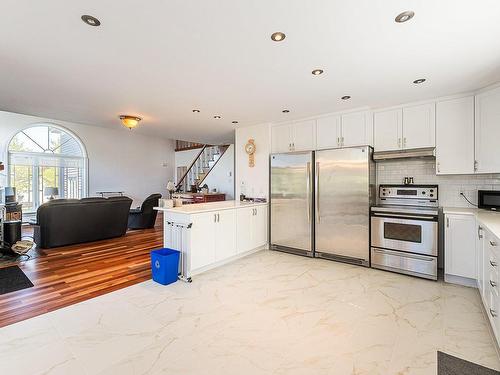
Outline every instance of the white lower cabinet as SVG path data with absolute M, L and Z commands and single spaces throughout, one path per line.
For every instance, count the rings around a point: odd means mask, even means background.
M 236 248 L 238 253 L 242 253 L 250 250 L 264 246 L 267 242 L 267 230 L 268 223 L 267 216 L 268 218 L 267 206 L 260 206 L 256 207 L 239 209 L 237 213 L 237 243 Z
M 468 279 L 471 281 L 464 280 L 465 284 L 474 285 L 476 278 L 476 243 L 475 239 L 476 225 L 476 220 L 474 215 L 459 215 L 447 214 L 445 217 L 445 279 L 451 276 Z
M 483 228 L 482 248 L 483 252 L 483 260 L 482 273 L 483 286 L 480 290 L 485 309 L 498 342 L 500 340 L 500 315 L 499 278 L 499 267 L 498 260 L 500 257 L 499 239 L 486 229 Z

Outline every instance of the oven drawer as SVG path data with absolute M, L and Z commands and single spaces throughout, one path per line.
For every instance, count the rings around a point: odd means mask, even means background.
M 375 248 L 371 247 L 371 267 L 422 277 L 437 280 L 437 257 L 426 256 L 417 254 L 413 254 L 396 251 Z
M 438 256 L 438 225 L 437 221 L 402 218 L 398 218 L 386 216 L 371 216 L 371 246 L 381 248 L 390 249 L 435 256 Z

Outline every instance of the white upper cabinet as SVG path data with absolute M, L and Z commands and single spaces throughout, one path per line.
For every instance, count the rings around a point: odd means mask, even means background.
M 316 146 L 316 120 L 308 120 L 282 125 L 274 126 L 271 131 L 272 153 L 280 153 L 296 151 L 305 151 L 314 150 Z
M 476 173 L 500 173 L 500 148 L 499 144 L 500 136 L 500 87 L 476 95 L 475 104 L 475 149 Z
M 402 147 L 402 109 L 396 109 L 374 113 L 374 147 L 375 151 L 387 151 L 400 150 Z
M 282 153 L 291 151 L 291 133 L 292 129 L 290 124 L 283 125 L 277 126 L 272 127 L 271 135 L 272 139 L 272 153 Z
M 402 145 L 403 149 L 411 149 L 435 147 L 435 103 L 428 103 L 421 105 L 404 107 L 402 116 L 403 134 Z
M 461 98 L 441 101 L 436 104 L 436 174 L 474 174 L 474 96 L 469 96 Z
M 341 143 L 342 147 L 373 145 L 373 118 L 370 112 L 357 112 L 353 113 L 345 114 L 341 116 Z
M 321 150 L 322 149 L 338 148 L 341 147 L 341 115 L 336 115 L 317 119 L 316 140 L 317 138 L 317 149 Z
M 293 123 L 292 128 L 292 151 L 308 151 L 316 149 L 316 120 L 307 120 Z

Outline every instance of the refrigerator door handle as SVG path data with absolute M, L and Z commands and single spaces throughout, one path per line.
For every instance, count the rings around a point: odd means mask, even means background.
M 311 221 L 311 185 L 311 163 L 307 161 L 306 170 L 306 186 L 307 192 L 306 190 L 307 200 L 307 218 L 309 224 Z
M 319 182 L 320 162 L 316 162 L 315 169 L 315 207 L 316 219 L 317 223 L 320 223 L 320 208 L 319 201 L 320 197 Z

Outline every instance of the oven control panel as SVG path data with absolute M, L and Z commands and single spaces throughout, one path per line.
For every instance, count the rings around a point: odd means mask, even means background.
M 386 198 L 395 199 L 402 199 L 425 200 L 438 200 L 438 185 L 379 185 L 379 198 L 382 199 Z

